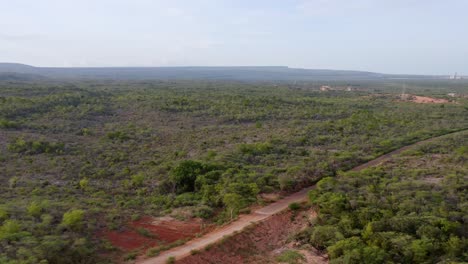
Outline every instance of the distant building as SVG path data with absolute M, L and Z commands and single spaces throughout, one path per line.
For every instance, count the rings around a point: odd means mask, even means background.
M 331 87 L 329 86 L 323 85 L 325 86 L 321 86 L 320 89 L 320 91 L 330 91 L 331 89 Z
M 454 97 L 457 95 L 454 93 L 448 93 L 447 95 L 450 97 Z
M 459 80 L 463 79 L 463 76 L 458 75 L 458 73 L 454 73 L 456 74 L 450 76 L 449 79 L 454 80 Z
M 346 91 L 350 92 L 356 90 L 351 86 L 347 86 L 346 89 Z

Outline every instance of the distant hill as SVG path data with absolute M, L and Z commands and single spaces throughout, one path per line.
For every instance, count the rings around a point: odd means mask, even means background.
M 227 80 L 250 81 L 303 81 L 326 80 L 371 80 L 394 79 L 405 79 L 403 78 L 417 79 L 440 78 L 440 76 L 406 75 L 393 75 L 361 71 L 289 68 L 285 66 L 259 66 L 253 67 L 249 66 L 229 67 L 107 67 L 83 68 L 35 67 L 27 65 L 14 63 L 0 63 L 0 72 L 31 74 L 52 78 L 67 79 L 108 79 L 127 80 L 161 79 L 168 80 L 178 79 L 187 80 Z
M 23 64 L 15 63 L 0 63 L 0 72 L 6 72 L 25 73 L 30 73 L 34 72 L 37 68 L 35 67 Z
M 11 72 L 0 72 L 0 81 L 29 81 L 40 80 L 49 79 L 46 77 L 41 75 L 25 73 Z

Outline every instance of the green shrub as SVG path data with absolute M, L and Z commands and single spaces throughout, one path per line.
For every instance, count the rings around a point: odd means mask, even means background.
M 135 260 L 138 255 L 138 253 L 136 252 L 131 252 L 127 254 L 124 258 L 125 261 L 134 260 Z
M 290 264 L 294 264 L 301 263 L 305 258 L 302 254 L 296 251 L 292 250 L 286 250 L 278 256 L 276 258 L 277 261 L 286 263 Z
M 5 128 L 10 129 L 17 128 L 19 127 L 19 123 L 14 121 L 4 120 L 6 119 L 0 119 L 0 128 Z
M 289 206 L 288 206 L 291 211 L 297 211 L 301 209 L 301 205 L 299 203 L 293 202 L 294 203 L 290 203 Z
M 7 219 L 9 215 L 8 214 L 7 210 L 3 208 L 0 207 L 0 222 Z
M 191 256 L 192 255 L 196 255 L 200 253 L 200 250 L 194 249 L 190 251 Z
M 130 138 L 126 132 L 120 131 L 117 131 L 113 132 L 108 132 L 106 135 L 106 136 L 108 139 L 123 142 L 129 140 Z
M 79 209 L 74 209 L 76 210 L 71 210 L 67 212 L 66 211 L 63 215 L 62 223 L 63 225 L 72 229 L 79 229 L 82 227 L 83 223 L 84 215 L 84 211 Z
M 88 178 L 84 178 L 79 181 L 79 185 L 82 190 L 86 190 L 89 185 L 89 180 Z
M 199 201 L 199 195 L 196 194 L 191 192 L 186 192 L 188 193 L 183 193 L 177 196 L 176 197 L 174 201 L 173 205 L 177 207 L 187 206 L 191 206 L 196 205 Z
M 141 227 L 136 229 L 137 233 L 143 236 L 151 238 L 155 238 L 156 236 L 148 230 L 144 228 Z
M 61 154 L 64 149 L 64 143 L 52 143 L 44 141 L 26 141 L 22 138 L 18 138 L 11 143 L 7 145 L 8 150 L 12 152 L 29 154 L 29 155 L 45 153 L 56 154 Z
M 9 241 L 17 241 L 24 237 L 29 236 L 31 235 L 27 232 L 21 231 L 22 227 L 20 223 L 18 221 L 14 220 L 7 220 L 5 221 L 4 221 L 2 226 L 0 226 L 0 241 L 4 240 Z
M 161 250 L 159 247 L 155 247 L 157 248 L 152 248 L 148 250 L 146 254 L 148 257 L 152 257 L 157 256 L 160 254 Z
M 140 173 L 131 176 L 131 180 L 132 186 L 137 187 L 142 187 L 145 179 L 145 175 L 141 173 Z
M 203 219 L 208 219 L 212 217 L 214 213 L 213 209 L 211 207 L 207 206 L 202 206 L 200 207 L 199 207 L 195 210 L 194 215 Z
M 43 209 L 43 208 L 38 202 L 34 201 L 27 207 L 27 210 L 28 214 L 34 217 L 40 217 L 42 213 Z

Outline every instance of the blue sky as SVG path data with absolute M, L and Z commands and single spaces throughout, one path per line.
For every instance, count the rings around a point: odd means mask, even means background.
M 464 0 L 247 0 L 226 1 L 218 0 L 164 1 L 152 0 L 0 0 L 0 62 L 17 62 L 40 66 L 184 66 L 286 65 L 291 67 L 364 70 L 388 73 L 450 74 L 457 72 L 468 75 L 468 1 Z

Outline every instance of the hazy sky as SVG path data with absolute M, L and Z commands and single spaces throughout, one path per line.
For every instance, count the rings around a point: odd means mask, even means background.
M 295 67 L 364 70 L 391 73 L 449 74 L 455 72 L 468 74 L 468 0 L 227 0 L 173 0 L 169 1 L 143 0 L 0 0 L 0 62 L 17 62 L 40 66 L 169 66 L 282 65 Z

